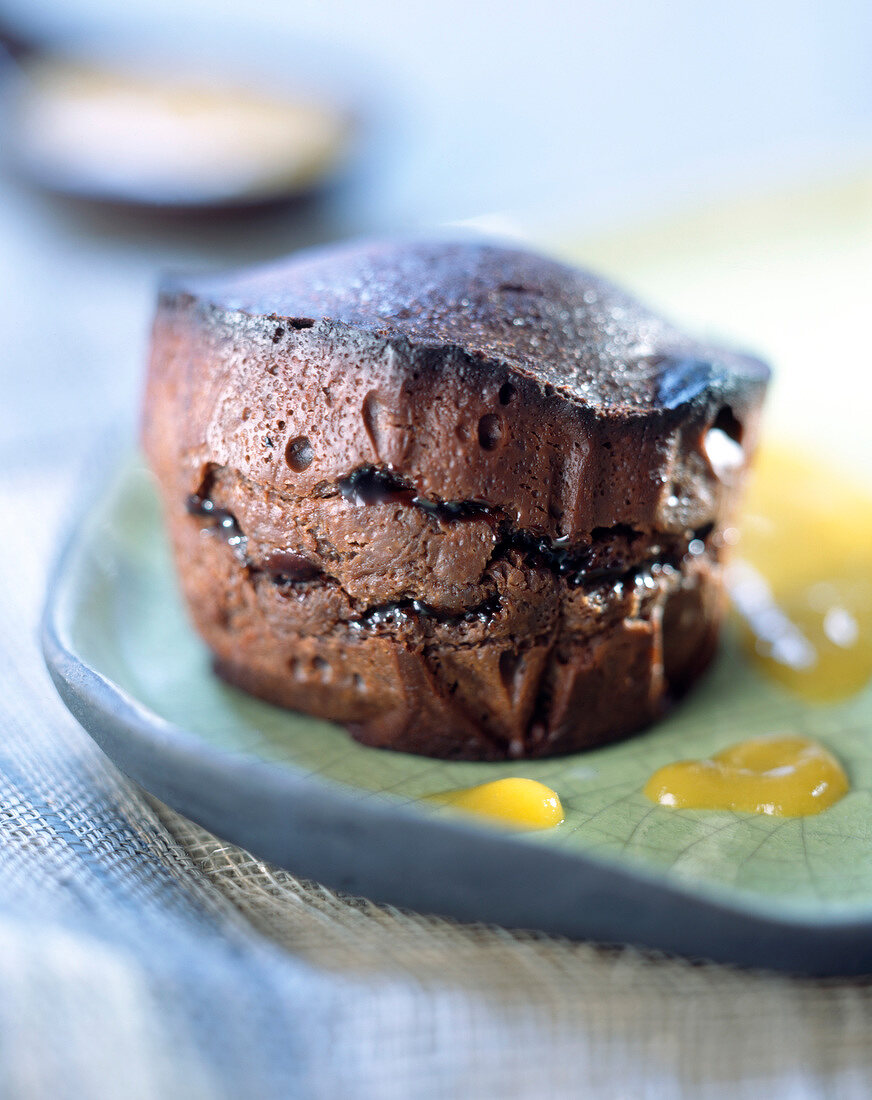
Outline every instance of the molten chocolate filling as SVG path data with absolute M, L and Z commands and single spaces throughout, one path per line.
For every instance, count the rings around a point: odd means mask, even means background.
M 625 552 L 646 535 L 626 524 L 592 530 L 589 545 L 571 548 L 568 535 L 554 540 L 530 530 L 515 528 L 498 510 L 482 501 L 435 501 L 419 495 L 409 482 L 390 471 L 364 465 L 338 482 L 336 487 L 343 498 L 359 507 L 391 503 L 420 509 L 438 522 L 456 522 L 484 517 L 492 522 L 497 540 L 491 560 L 499 560 L 514 551 L 531 567 L 549 570 L 567 581 L 569 586 L 612 584 L 652 586 L 660 574 L 680 569 L 685 556 L 706 547 L 714 525 L 710 523 L 681 537 L 662 535 L 652 554 L 630 565 Z M 225 540 L 252 575 L 263 574 L 276 586 L 297 586 L 329 578 L 322 568 L 304 554 L 289 549 L 269 551 L 262 560 L 255 560 L 247 553 L 248 541 L 232 511 L 220 507 L 209 497 L 216 472 L 211 472 L 198 492 L 186 498 L 186 511 L 200 520 L 205 530 Z M 375 629 L 410 618 L 425 617 L 442 623 L 486 621 L 500 609 L 500 598 L 494 593 L 473 607 L 460 611 L 446 611 L 414 598 L 392 601 L 370 607 L 349 623 L 356 629 Z

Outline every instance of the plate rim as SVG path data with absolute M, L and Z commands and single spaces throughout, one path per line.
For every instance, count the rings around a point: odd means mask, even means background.
M 815 976 L 872 974 L 872 915 L 837 911 L 812 917 L 799 912 L 776 913 L 764 898 L 708 885 L 671 881 L 655 869 L 615 862 L 587 853 L 542 847 L 517 835 L 355 795 L 337 783 L 244 753 L 219 749 L 185 728 L 163 719 L 77 653 L 68 627 L 75 610 L 75 582 L 87 555 L 93 520 L 113 499 L 113 491 L 135 471 L 131 455 L 124 462 L 103 465 L 103 474 L 85 498 L 50 572 L 40 632 L 44 660 L 59 695 L 76 720 L 121 771 L 167 805 L 212 832 L 295 874 L 373 901 L 465 921 L 499 925 L 608 944 L 627 944 L 675 955 Z

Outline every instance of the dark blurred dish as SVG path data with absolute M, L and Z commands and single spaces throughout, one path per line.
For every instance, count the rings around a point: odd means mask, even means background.
M 49 191 L 109 202 L 160 207 L 221 207 L 267 203 L 293 197 L 315 189 L 337 171 L 349 151 L 352 121 L 345 109 L 327 100 L 244 81 L 223 80 L 199 73 L 177 75 L 152 69 L 33 55 L 20 59 L 13 81 L 10 121 L 10 152 L 16 166 L 32 181 Z

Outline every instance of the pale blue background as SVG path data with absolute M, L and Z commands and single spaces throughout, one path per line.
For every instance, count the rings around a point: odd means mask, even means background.
M 319 68 L 338 81 L 346 70 L 362 78 L 370 94 L 376 92 L 396 143 L 384 151 L 384 172 L 368 196 L 367 215 L 398 223 L 418 218 L 467 217 L 486 211 L 537 205 L 573 206 L 580 222 L 594 224 L 708 193 L 722 193 L 766 179 L 778 183 L 795 174 L 821 174 L 872 154 L 872 5 L 866 0 L 598 0 L 408 0 L 341 0 L 324 2 L 275 0 L 241 5 L 235 0 L 141 0 L 125 4 L 107 0 L 10 0 L 6 9 L 30 25 L 46 28 L 184 41 L 203 52 L 214 38 L 231 37 L 243 52 L 252 45 L 287 70 Z

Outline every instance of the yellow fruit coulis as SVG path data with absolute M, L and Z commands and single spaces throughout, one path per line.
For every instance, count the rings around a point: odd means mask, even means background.
M 833 702 L 862 690 L 872 681 L 872 492 L 814 461 L 804 459 L 788 451 L 768 450 L 759 455 L 740 532 L 731 529 L 725 533 L 726 542 L 738 543 L 729 572 L 729 588 L 742 624 L 743 642 L 754 663 L 770 677 L 807 700 Z M 806 737 L 774 735 L 739 742 L 709 759 L 675 762 L 657 770 L 643 789 L 650 800 L 667 807 L 738 811 L 791 817 L 818 814 L 838 801 L 849 791 L 849 780 L 839 761 L 822 745 Z M 556 792 L 532 779 L 509 778 L 433 795 L 429 799 L 512 828 L 534 830 L 554 827 L 565 819 Z
M 728 579 L 733 602 L 742 621 L 744 646 L 758 668 L 794 693 L 812 702 L 834 702 L 856 693 L 872 682 L 872 490 L 821 464 L 782 450 L 763 450 L 752 475 L 746 510 Z
M 534 780 L 514 777 L 501 779 L 475 786 L 446 791 L 428 797 L 428 801 L 449 805 L 463 812 L 485 818 L 508 827 L 525 830 L 535 830 L 551 828 L 564 821 L 564 813 L 558 794 L 550 788 Z
M 747 740 L 731 746 L 710 759 L 675 762 L 661 768 L 649 780 L 644 789 L 648 798 L 662 805 L 675 808 L 726 810 L 782 816 L 805 816 L 819 813 L 841 799 L 849 789 L 848 779 L 838 760 L 822 745 L 811 739 L 793 736 L 768 736 Z
M 743 646 L 757 668 L 801 698 L 818 703 L 835 702 L 863 690 L 872 680 L 872 491 L 827 466 L 787 450 L 763 449 L 754 469 L 741 530 L 727 530 L 724 540 L 735 546 L 734 559 L 728 567 L 728 587 L 740 621 Z M 842 765 L 824 746 L 806 737 L 773 735 L 737 743 L 709 759 L 676 762 L 659 769 L 648 781 L 643 791 L 652 801 L 673 808 L 724 810 L 785 816 L 803 816 L 820 813 L 845 796 L 850 785 Z

